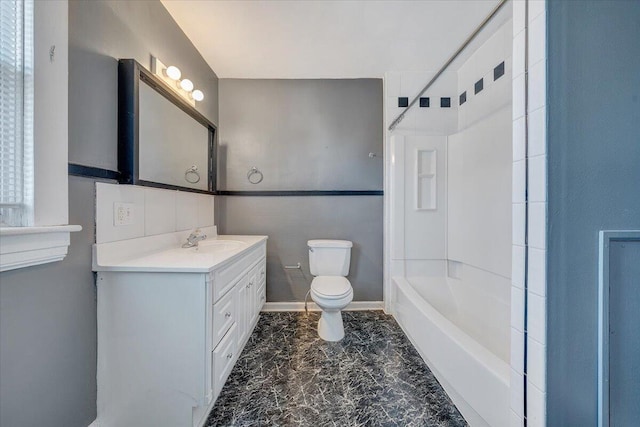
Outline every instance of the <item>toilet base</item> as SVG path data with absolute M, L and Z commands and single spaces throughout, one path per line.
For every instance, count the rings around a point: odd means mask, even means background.
M 324 341 L 339 341 L 344 338 L 345 333 L 344 332 L 343 322 L 342 318 L 341 311 L 325 311 L 323 310 L 318 323 L 318 334 Z

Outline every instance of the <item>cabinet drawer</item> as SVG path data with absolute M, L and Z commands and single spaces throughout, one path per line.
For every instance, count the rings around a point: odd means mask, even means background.
M 214 348 L 237 319 L 237 315 L 236 292 L 229 292 L 213 305 L 213 326 L 212 347 Z M 243 282 L 242 278 L 239 282 Z
M 216 301 L 237 283 L 236 278 L 259 260 L 265 257 L 265 245 L 260 245 L 260 246 L 252 250 L 240 259 L 213 272 L 212 276 L 214 287 L 213 297 L 215 302 Z
M 217 397 L 234 365 L 234 363 L 237 357 L 236 353 L 237 349 L 237 328 L 235 324 L 227 333 L 220 343 L 213 352 L 213 370 L 212 368 L 213 375 L 214 395 Z

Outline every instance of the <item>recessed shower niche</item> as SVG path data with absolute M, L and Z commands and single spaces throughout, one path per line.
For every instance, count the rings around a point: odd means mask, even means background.
M 437 208 L 437 191 L 436 193 L 437 184 L 436 180 L 437 164 L 437 152 L 434 150 L 422 150 L 418 149 L 416 155 L 417 164 L 416 169 L 416 210 L 433 210 Z

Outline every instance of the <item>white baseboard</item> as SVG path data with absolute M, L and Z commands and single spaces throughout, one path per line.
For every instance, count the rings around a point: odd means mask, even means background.
M 304 302 L 266 302 L 261 310 L 264 312 L 296 311 L 304 311 Z M 344 311 L 382 310 L 384 307 L 383 301 L 356 301 L 351 303 L 350 303 Z M 313 302 L 309 302 L 308 307 L 309 311 L 320 311 L 320 308 Z

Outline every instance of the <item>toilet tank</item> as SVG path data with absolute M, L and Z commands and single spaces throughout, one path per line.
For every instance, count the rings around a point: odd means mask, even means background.
M 309 254 L 310 271 L 313 276 L 347 276 L 349 272 L 352 242 L 344 240 L 308 240 Z

